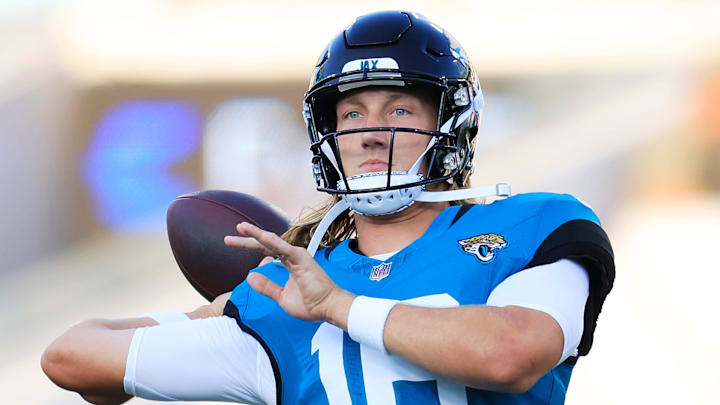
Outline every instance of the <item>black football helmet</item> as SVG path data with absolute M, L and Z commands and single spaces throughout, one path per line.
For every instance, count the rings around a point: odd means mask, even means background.
M 303 113 L 311 143 L 313 170 L 319 191 L 343 195 L 403 189 L 435 182 L 452 181 L 462 188 L 473 170 L 472 158 L 483 105 L 482 93 L 471 64 L 459 43 L 446 31 L 417 13 L 401 11 L 382 11 L 362 16 L 334 38 L 322 53 L 312 74 L 309 89 L 304 96 Z M 337 146 L 337 137 L 353 133 L 380 131 L 390 134 L 390 163 L 392 158 L 392 142 L 396 132 L 410 132 L 425 135 L 431 139 L 424 157 L 428 163 L 428 169 L 410 182 L 391 182 L 391 173 L 388 167 L 387 182 L 368 188 L 352 189 L 342 169 L 342 161 Z M 436 131 L 431 131 L 409 128 L 368 128 L 336 131 L 335 107 L 338 101 L 346 92 L 366 86 L 399 86 L 409 89 L 418 89 L 437 98 L 439 107 Z

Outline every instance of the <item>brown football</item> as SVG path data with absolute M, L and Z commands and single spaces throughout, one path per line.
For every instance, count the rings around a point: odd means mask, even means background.
M 263 229 L 281 235 L 289 228 L 289 217 L 277 208 L 253 196 L 237 192 L 220 190 L 205 190 L 181 196 L 173 201 L 167 210 L 167 228 L 170 245 L 174 256 L 183 274 L 193 287 L 205 298 L 210 301 L 222 293 L 230 291 L 245 279 L 249 271 L 257 266 L 263 258 L 262 254 L 250 250 L 228 247 L 223 242 L 225 235 L 237 235 L 236 225 L 242 222 L 249 222 Z

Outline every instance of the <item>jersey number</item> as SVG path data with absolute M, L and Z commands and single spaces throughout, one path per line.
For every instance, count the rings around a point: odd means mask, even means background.
M 312 339 L 312 354 L 318 353 L 319 374 L 330 405 L 348 404 L 357 405 L 369 405 L 392 404 L 401 405 L 423 403 L 423 404 L 456 405 L 468 404 L 464 386 L 435 376 L 429 372 L 398 357 L 384 354 L 376 350 L 359 344 L 351 339 L 345 331 L 324 322 L 318 329 Z M 454 307 L 460 304 L 448 294 L 438 294 L 402 301 L 407 304 L 430 307 Z

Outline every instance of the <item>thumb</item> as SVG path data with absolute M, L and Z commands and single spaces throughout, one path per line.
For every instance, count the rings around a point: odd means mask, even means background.
M 260 293 L 278 302 L 282 293 L 283 288 L 278 285 L 263 275 L 255 272 L 248 275 L 247 280 L 251 287 Z

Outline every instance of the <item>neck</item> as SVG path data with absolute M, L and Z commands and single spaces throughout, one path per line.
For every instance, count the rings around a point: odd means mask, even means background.
M 412 206 L 398 213 L 380 216 L 365 216 L 356 214 L 354 219 L 357 233 L 358 246 L 361 252 L 369 256 L 401 250 L 420 237 L 427 229 L 440 212 L 449 206 L 449 202 L 434 202 L 430 203 L 420 202 L 415 202 Z

